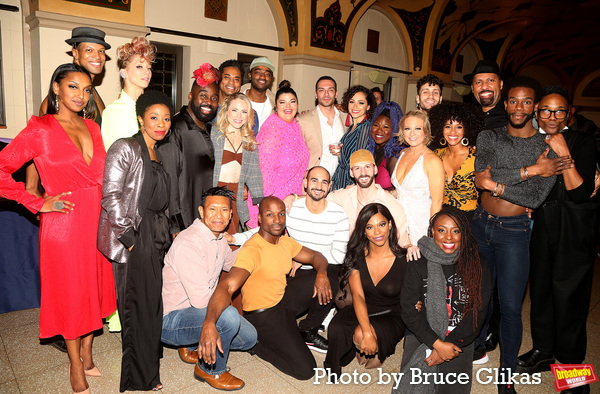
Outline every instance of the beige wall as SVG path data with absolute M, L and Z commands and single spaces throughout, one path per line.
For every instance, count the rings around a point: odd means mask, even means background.
M 106 32 L 106 40 L 112 47 L 106 52 L 107 56 L 105 72 L 93 82 L 106 105 L 117 99 L 120 89 L 120 84 L 118 72 L 116 51 L 118 46 L 130 41 L 135 35 L 145 35 L 148 29 L 139 26 L 115 23 L 51 13 L 37 11 L 27 19 L 30 30 L 31 47 L 31 68 L 32 90 L 31 95 L 33 103 L 31 114 L 37 115 L 39 107 L 47 93 L 52 73 L 61 64 L 72 62 L 72 57 L 70 53 L 70 46 L 64 41 L 71 37 L 71 30 L 78 26 L 89 26 L 101 29 Z
M 11 5 L 19 7 L 20 12 L 12 12 L 4 11 L 0 12 L 0 19 L 2 54 L 2 84 L 4 91 L 4 105 L 6 124 L 6 129 L 0 129 L 0 137 L 13 138 L 26 124 L 27 119 L 24 56 L 23 38 L 22 15 L 20 0 L 4 0 L 3 3 L 7 5 Z
M 319 63 L 313 62 L 311 57 L 298 57 L 292 56 L 288 58 L 284 58 L 283 74 L 285 79 L 288 79 L 292 83 L 292 87 L 298 95 L 299 101 L 299 111 L 309 110 L 315 107 L 315 84 L 318 78 L 325 75 L 331 76 L 336 81 L 338 89 L 338 102 L 342 103 L 342 96 L 344 92 L 348 87 L 348 73 L 351 65 L 349 63 L 323 60 Z
M 204 11 L 205 4 L 203 0 L 194 1 L 186 0 L 146 0 L 145 18 L 147 26 L 172 30 L 182 32 L 225 38 L 277 47 L 283 42 L 280 36 L 280 27 L 271 9 L 265 0 L 230 0 L 228 6 L 228 18 L 227 22 L 204 18 Z M 191 77 L 194 70 L 207 61 L 217 68 L 223 61 L 230 59 L 237 59 L 238 53 L 268 57 L 274 64 L 276 68 L 273 92 L 281 79 L 282 70 L 280 57 L 282 53 L 277 51 L 246 46 L 160 33 L 151 33 L 148 38 L 153 41 L 168 44 L 182 46 L 184 50 L 183 73 L 183 85 L 180 97 L 183 103 L 187 103 L 187 96 L 191 87 L 192 81 Z
M 462 49 L 460 53 L 463 57 L 463 68 L 462 72 L 456 72 L 455 66 L 453 71 L 452 78 L 455 82 L 456 81 L 464 82 L 464 75 L 469 74 L 473 71 L 479 59 L 477 52 L 471 43 L 469 43 Z M 443 97 L 447 100 L 462 102 L 462 96 L 457 93 L 451 86 L 445 87 L 443 93 Z M 470 86 L 469 89 L 470 92 Z
M 377 9 L 368 9 L 357 24 L 353 37 L 351 51 L 351 61 L 354 61 L 402 70 L 408 70 L 408 65 L 406 45 L 392 22 L 386 15 Z M 392 79 L 392 93 L 388 100 L 396 101 L 403 109 L 407 106 L 406 97 L 408 82 L 408 76 L 401 73 L 385 70 Z M 370 71 L 377 70 L 377 68 L 362 66 L 354 66 L 351 75 L 351 84 L 361 84 L 370 88 L 377 86 L 383 89 L 383 84 L 377 84 L 372 82 L 367 75 Z M 366 51 L 368 29 L 380 31 L 379 52 L 375 53 Z

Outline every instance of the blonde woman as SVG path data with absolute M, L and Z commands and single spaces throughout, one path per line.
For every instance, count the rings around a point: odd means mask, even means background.
M 211 132 L 211 138 L 215 152 L 215 166 L 213 176 L 213 186 L 225 186 L 237 195 L 233 202 L 233 215 L 227 231 L 232 234 L 238 232 L 238 227 L 241 222 L 243 227 L 250 218 L 248 207 L 244 200 L 244 186 L 247 187 L 252 197 L 252 203 L 256 205 L 263 199 L 263 182 L 259 164 L 259 159 L 256 139 L 252 130 L 254 120 L 253 111 L 250 100 L 243 94 L 237 93 L 226 98 L 221 105 L 215 124 Z
M 426 112 L 419 110 L 409 112 L 401 118 L 398 135 L 399 141 L 409 146 L 402 151 L 399 158 L 390 160 L 388 167 L 390 171 L 392 183 L 397 193 L 397 198 L 405 209 L 407 220 L 407 226 L 412 247 L 409 248 L 408 255 L 409 259 L 420 257 L 416 244 L 421 237 L 426 236 L 430 217 L 441 209 L 443 201 L 445 174 L 441 159 L 428 147 L 432 140 L 430 124 Z

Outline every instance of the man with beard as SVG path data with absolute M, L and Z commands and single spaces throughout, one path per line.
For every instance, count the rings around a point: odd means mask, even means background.
M 258 334 L 258 341 L 254 349 L 259 357 L 269 362 L 284 373 L 300 380 L 310 379 L 314 374 L 316 362 L 298 329 L 295 317 L 297 314 L 295 298 L 299 295 L 286 288 L 286 276 L 292 269 L 292 259 L 303 264 L 309 264 L 317 271 L 311 294 L 322 304 L 329 304 L 332 298 L 332 293 L 327 273 L 327 260 L 322 254 L 302 246 L 293 239 L 282 235 L 286 226 L 286 217 L 285 206 L 281 200 L 275 197 L 266 197 L 259 203 L 259 230 L 245 244 L 240 250 L 235 263 L 228 275 L 218 286 L 210 299 L 200 338 L 199 355 L 209 364 L 216 360 L 217 347 L 221 348 L 221 341 L 216 324 L 221 314 L 230 304 L 232 294 L 241 287 L 244 316 L 256 329 Z
M 596 225 L 598 206 L 590 197 L 594 187 L 595 163 L 595 143 L 592 135 L 566 127 L 570 108 L 568 90 L 559 86 L 549 86 L 544 89 L 543 96 L 537 107 L 537 117 L 540 128 L 547 136 L 547 142 L 560 156 L 571 156 L 576 164 L 558 174 L 556 183 L 542 206 L 533 212 L 534 225 L 532 230 L 530 294 L 531 298 L 531 325 L 533 349 L 519 357 L 516 372 L 531 373 L 550 371 L 550 365 L 555 363 L 555 356 L 562 364 L 582 364 L 585 358 L 587 343 L 586 322 L 590 301 L 595 253 Z M 588 385 L 568 392 L 589 392 Z
M 496 62 L 488 60 L 483 60 L 478 62 L 472 73 L 464 76 L 464 80 L 470 84 L 474 97 L 481 106 L 484 114 L 485 128 L 490 129 L 506 126 L 507 120 L 504 102 L 501 98 L 501 92 L 505 75 L 501 72 Z M 500 309 L 497 292 L 492 294 L 493 309 L 493 315 L 490 316 L 489 323 L 481 331 L 480 335 L 476 338 L 474 346 L 473 358 L 474 364 L 481 364 L 486 363 L 489 359 L 486 353 L 496 349 L 499 339 Z
M 309 168 L 319 165 L 325 168 L 330 174 L 334 174 L 338 161 L 338 157 L 332 154 L 329 146 L 340 141 L 346 130 L 345 122 L 347 114 L 340 111 L 335 107 L 335 103 L 337 96 L 337 85 L 335 80 L 329 76 L 321 76 L 316 83 L 316 88 L 315 97 L 317 101 L 317 106 L 313 109 L 303 114 L 297 115 L 297 120 L 301 128 L 303 137 L 310 151 Z
M 472 73 L 464 76 L 464 80 L 471 85 L 471 89 L 475 98 L 481 106 L 485 116 L 485 125 L 486 129 L 491 129 L 506 126 L 506 116 L 505 105 L 501 98 L 501 93 L 503 86 L 503 81 L 505 74 L 500 72 L 500 69 L 496 62 L 489 60 L 480 60 L 477 64 Z
M 500 320 L 500 371 L 505 377 L 502 381 L 511 383 L 498 385 L 499 393 L 515 393 L 514 388 L 510 379 L 510 372 L 515 370 L 523 330 L 521 317 L 522 301 L 526 289 L 529 272 L 529 245 L 531 220 L 525 208 L 535 209 L 545 200 L 554 184 L 557 174 L 573 166 L 570 156 L 557 157 L 546 142 L 544 135 L 538 133 L 532 124 L 536 104 L 541 96 L 541 87 L 537 81 L 528 77 L 516 77 L 507 81 L 504 96 L 509 125 L 500 128 L 482 131 L 477 138 L 477 155 L 475 163 L 475 182 L 481 192 L 481 205 L 476 209 L 472 223 L 472 231 L 478 242 L 479 251 L 486 259 L 489 267 L 493 286 L 497 285 L 501 315 Z
M 442 91 L 444 84 L 442 80 L 436 76 L 431 74 L 428 74 L 417 81 L 417 94 L 416 98 L 417 108 L 428 112 L 432 107 L 441 103 L 443 99 L 442 96 Z
M 303 246 L 318 251 L 324 255 L 328 262 L 327 274 L 330 281 L 333 295 L 337 293 L 339 285 L 338 275 L 344 258 L 349 235 L 348 218 L 342 207 L 326 199 L 331 187 L 330 173 L 324 168 L 317 166 L 310 169 L 303 181 L 306 198 L 298 199 L 292 203 L 292 207 L 286 221 L 286 227 L 289 235 Z M 299 317 L 308 311 L 306 318 L 299 323 L 300 331 L 308 347 L 318 352 L 326 353 L 328 346 L 327 340 L 318 334 L 318 329 L 333 306 L 333 300 L 326 304 L 321 304 L 318 299 L 312 298 L 313 288 L 317 272 L 310 266 L 295 264 L 287 280 L 287 290 L 295 294 L 293 310 L 299 311 Z M 256 233 L 259 229 L 253 229 L 246 232 L 235 234 L 232 241 L 236 245 L 243 245 L 249 237 Z
M 168 154 L 168 159 L 162 161 L 164 165 L 174 169 L 178 176 L 178 181 L 171 180 L 171 186 L 178 189 L 181 214 L 178 225 L 181 230 L 190 226 L 194 220 L 200 218 L 198 210 L 203 193 L 213 185 L 214 149 L 210 138 L 211 128 L 211 122 L 216 115 L 219 97 L 219 71 L 208 64 L 211 68 L 195 79 L 188 97 L 189 103 L 185 106 L 172 118 L 171 135 L 160 144 L 158 149 L 171 151 L 176 150 L 180 152 L 181 162 L 175 162 L 178 155 Z M 177 193 L 171 193 L 172 197 Z
M 251 101 L 253 109 L 258 116 L 259 122 L 258 127 L 262 126 L 263 122 L 270 116 L 274 109 L 275 105 L 275 95 L 270 91 L 274 78 L 274 74 L 275 68 L 272 62 L 266 57 L 258 57 L 252 61 L 249 74 L 250 82 L 250 86 L 246 85 L 242 86 L 241 90 Z
M 355 151 L 351 156 L 350 161 L 350 174 L 356 180 L 356 185 L 345 189 L 339 189 L 327 196 L 327 200 L 341 206 L 344 210 L 348 218 L 350 232 L 353 231 L 358 214 L 365 205 L 376 202 L 384 204 L 390 211 L 396 224 L 398 231 L 399 246 L 406 247 L 410 246 L 406 226 L 406 215 L 403 207 L 391 194 L 387 192 L 374 182 L 375 177 L 377 170 L 373 156 L 370 151 L 363 149 Z M 285 198 L 286 206 L 290 208 L 290 215 L 294 200 L 299 196 L 292 195 Z

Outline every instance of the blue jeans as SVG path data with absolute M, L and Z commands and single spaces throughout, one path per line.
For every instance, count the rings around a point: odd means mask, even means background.
M 240 315 L 234 307 L 228 306 L 223 312 L 216 323 L 216 327 L 221 339 L 223 349 L 223 353 L 216 351 L 216 364 L 208 365 L 200 360 L 199 367 L 205 372 L 212 375 L 225 373 L 229 350 L 248 350 L 254 346 L 257 340 L 257 333 L 254 327 Z M 197 348 L 206 314 L 207 308 L 199 308 L 191 307 L 173 311 L 163 317 L 163 325 L 161 339 L 163 343 L 179 347 L 186 346 Z
M 479 206 L 475 212 L 471 225 L 472 231 L 478 243 L 479 252 L 486 258 L 492 281 L 492 287 L 497 286 L 501 314 L 500 331 L 500 347 L 501 351 L 500 368 L 509 368 L 514 372 L 522 337 L 523 327 L 521 317 L 523 299 L 527 284 L 530 264 L 529 253 L 529 246 L 531 230 L 531 219 L 525 214 L 514 216 L 498 216 L 490 214 Z M 489 302 L 488 317 L 492 314 L 493 302 Z

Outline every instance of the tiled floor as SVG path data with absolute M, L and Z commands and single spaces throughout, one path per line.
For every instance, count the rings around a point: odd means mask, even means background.
M 31 309 L 0 315 L 0 393 L 70 393 L 67 372 L 68 360 L 66 355 L 49 346 L 40 346 L 38 338 L 38 325 L 39 309 Z M 357 378 L 369 383 L 328 385 L 325 378 L 317 385 L 314 380 L 298 381 L 279 372 L 272 365 L 246 353 L 232 352 L 228 361 L 232 373 L 247 382 L 243 392 L 254 393 L 387 393 L 391 391 L 392 383 L 384 384 L 388 373 L 398 372 L 402 353 L 402 342 L 397 346 L 397 353 L 386 361 L 381 370 L 365 370 L 354 361 L 343 372 L 357 372 Z M 120 334 L 111 334 L 105 329 L 104 333 L 96 338 L 94 344 L 95 362 L 104 375 L 100 378 L 88 378 L 92 393 L 118 393 L 121 349 Z M 162 393 L 217 393 L 205 383 L 197 382 L 193 376 L 193 366 L 181 362 L 175 349 L 165 348 L 164 358 L 161 363 Z M 588 349 L 586 362 L 600 368 L 600 260 L 597 259 L 588 326 Z M 518 393 L 554 393 L 554 377 L 549 371 L 542 374 L 542 384 L 517 386 Z M 523 307 L 524 335 L 520 353 L 531 349 L 531 339 L 529 325 L 529 300 L 527 294 Z M 495 387 L 491 384 L 479 384 L 475 378 L 472 393 L 496 393 Z M 474 369 L 474 376 L 480 368 L 498 367 L 499 350 L 490 353 L 490 362 Z M 324 354 L 314 353 L 318 365 L 322 366 Z M 592 392 L 600 393 L 600 383 L 591 384 Z M 488 371 L 482 371 L 481 378 L 489 377 Z

